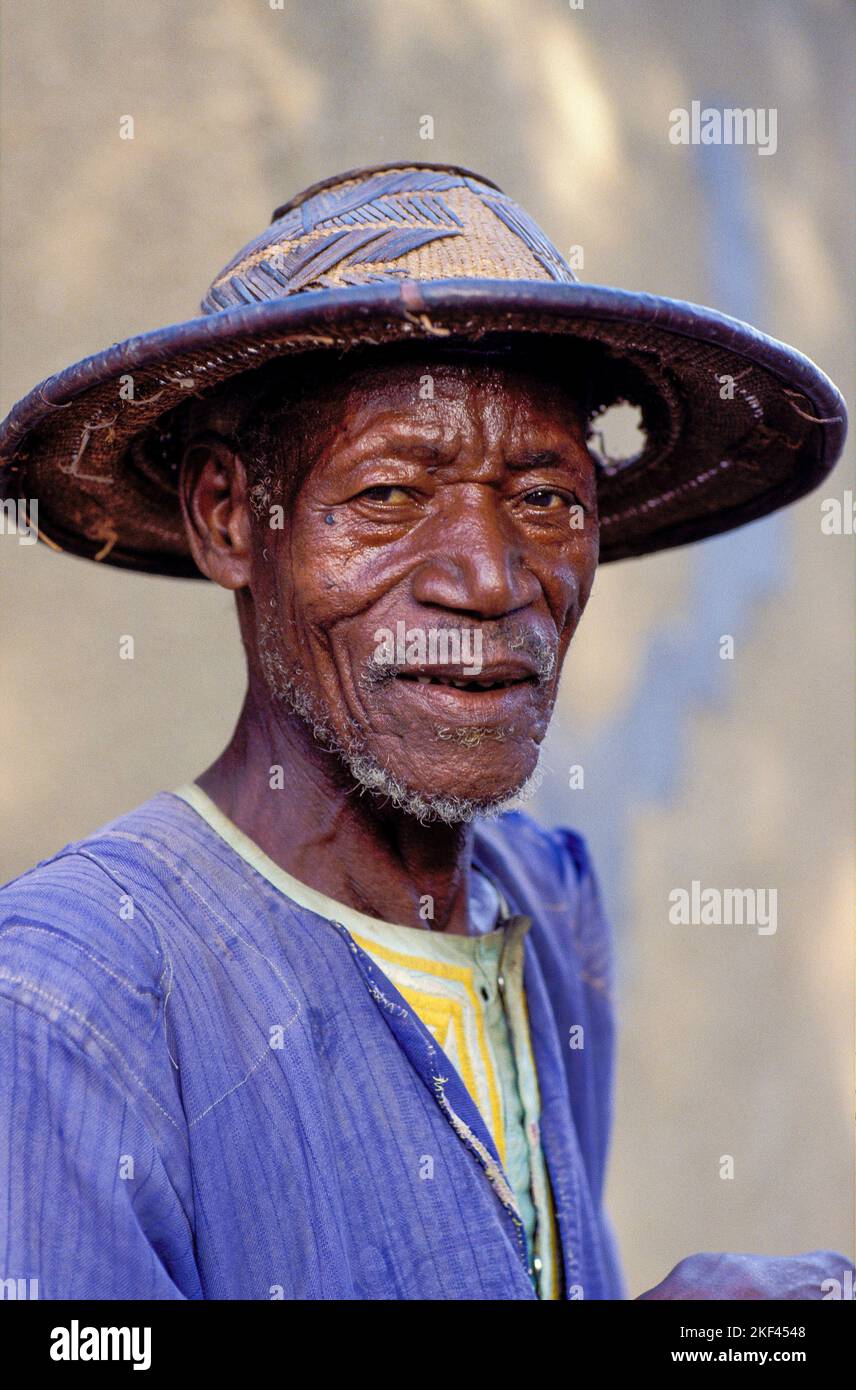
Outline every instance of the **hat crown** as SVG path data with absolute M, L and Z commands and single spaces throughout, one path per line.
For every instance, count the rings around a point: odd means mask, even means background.
M 459 166 L 412 162 L 369 167 L 340 174 L 313 185 L 275 210 L 271 226 L 245 246 L 217 276 L 202 302 L 203 313 L 214 313 L 242 305 L 284 298 L 306 291 L 415 280 L 462 279 L 520 280 L 574 283 L 578 277 L 532 218 L 490 180 Z

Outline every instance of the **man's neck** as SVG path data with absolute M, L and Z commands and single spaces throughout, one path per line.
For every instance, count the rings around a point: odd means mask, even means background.
M 354 785 L 337 755 L 322 749 L 302 720 L 266 706 L 248 694 L 231 743 L 197 782 L 218 807 L 281 868 L 319 892 L 378 919 L 466 935 L 469 870 L 473 835 L 472 826 L 424 825 L 402 811 L 386 806 Z

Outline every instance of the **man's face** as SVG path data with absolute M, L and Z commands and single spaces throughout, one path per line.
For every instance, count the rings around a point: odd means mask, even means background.
M 448 362 L 423 366 L 401 363 L 368 370 L 348 380 L 282 531 L 264 529 L 263 584 L 253 587 L 260 652 L 268 687 L 325 729 L 361 782 L 415 813 L 460 820 L 509 798 L 533 772 L 553 707 L 564 656 L 592 587 L 598 554 L 596 479 L 576 409 L 560 388 L 517 367 Z

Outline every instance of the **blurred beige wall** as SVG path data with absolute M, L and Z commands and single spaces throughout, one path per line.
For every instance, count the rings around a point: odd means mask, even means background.
M 584 247 L 583 278 L 708 302 L 727 284 L 742 294 L 737 268 L 711 262 L 716 187 L 701 190 L 694 152 L 668 143 L 668 111 L 696 99 L 779 110 L 776 155 L 736 149 L 725 173 L 752 207 L 752 249 L 764 286 L 762 327 L 814 356 L 852 399 L 852 120 L 854 9 L 844 0 L 589 0 L 580 11 L 559 0 L 320 0 L 272 9 L 267 0 L 150 0 L 134 7 L 104 0 L 2 1 L 2 411 L 40 378 L 113 341 L 193 314 L 212 276 L 290 194 L 328 173 L 400 157 L 457 161 L 488 175 L 527 206 L 561 248 Z M 680 725 L 679 769 L 668 786 L 625 784 L 632 748 L 571 807 L 596 847 L 613 810 L 623 815 L 622 845 L 606 853 L 605 884 L 621 956 L 621 1044 L 610 1204 L 632 1295 L 655 1282 L 682 1256 L 700 1248 L 784 1252 L 829 1246 L 853 1252 L 852 1106 L 853 538 L 820 535 L 820 499 L 852 487 L 852 451 L 822 492 L 728 554 L 747 567 L 736 656 L 715 699 L 688 700 Z M 238 712 L 244 678 L 231 597 L 211 587 L 125 574 L 0 538 L 4 754 L 0 787 L 0 882 L 147 797 L 195 776 L 220 751 Z M 603 570 L 570 661 L 538 815 L 568 820 L 568 800 L 557 793 L 578 738 L 590 747 L 645 695 L 646 663 L 662 625 L 701 631 L 697 557 L 681 551 Z M 668 892 L 696 877 L 708 885 L 777 886 L 781 925 L 772 938 L 705 928 L 681 935 L 667 923 Z M 769 583 L 752 585 L 750 559 L 763 542 L 776 561 Z M 135 661 L 119 660 L 120 635 L 135 636 Z M 721 1155 L 734 1156 L 734 1180 L 719 1177 Z M 434 117 L 434 141 L 419 139 L 422 116 Z M 134 140 L 118 138 L 124 115 L 134 116 Z

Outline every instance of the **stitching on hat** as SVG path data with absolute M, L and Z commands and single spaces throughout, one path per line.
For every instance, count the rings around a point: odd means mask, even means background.
M 792 409 L 802 418 L 814 424 L 829 424 L 839 422 L 844 418 L 840 415 L 829 417 L 817 417 L 809 414 L 798 407 L 795 403 L 796 399 L 807 399 L 806 397 L 785 388 L 784 391 L 785 396 L 789 398 L 789 403 Z
M 643 502 L 625 509 L 621 512 L 605 513 L 600 518 L 601 527 L 608 527 L 633 517 L 638 517 L 651 511 L 685 493 L 703 486 L 723 470 L 733 466 L 736 460 L 722 459 L 718 464 L 702 473 L 662 493 L 647 499 Z

